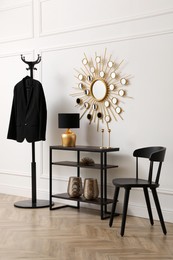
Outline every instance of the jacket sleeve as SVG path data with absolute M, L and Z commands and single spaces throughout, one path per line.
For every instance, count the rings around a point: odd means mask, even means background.
M 16 113 L 15 109 L 16 111 L 15 106 L 16 100 L 15 93 L 15 89 L 14 92 L 13 101 L 12 103 L 11 114 L 10 118 L 8 131 L 7 135 L 7 139 L 11 139 L 16 140 Z
M 39 113 L 39 139 L 42 140 L 46 140 L 46 133 L 47 117 L 47 110 L 46 101 L 44 93 L 42 86 L 41 85 L 40 93 L 41 91 L 40 96 Z

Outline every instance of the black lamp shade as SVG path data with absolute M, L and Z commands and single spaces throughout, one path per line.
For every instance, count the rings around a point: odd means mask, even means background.
M 80 127 L 79 114 L 80 113 L 59 113 L 58 116 L 58 127 L 61 128 L 78 128 Z

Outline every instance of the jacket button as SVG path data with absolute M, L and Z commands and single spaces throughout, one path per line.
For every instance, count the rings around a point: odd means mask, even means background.
M 25 123 L 25 126 L 27 126 L 27 123 Z

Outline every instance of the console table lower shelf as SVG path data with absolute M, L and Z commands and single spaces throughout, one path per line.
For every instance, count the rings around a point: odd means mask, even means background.
M 68 207 L 76 208 L 80 209 L 80 202 L 85 203 L 93 204 L 97 205 L 101 205 L 105 206 L 114 202 L 113 201 L 112 199 L 104 199 L 104 197 L 101 201 L 101 198 L 99 198 L 92 200 L 85 199 L 83 196 L 81 196 L 77 198 L 73 198 L 68 195 L 68 193 L 62 193 L 60 194 L 56 194 L 52 195 L 52 198 L 62 199 L 66 200 L 73 201 L 77 202 L 77 206 L 69 205 L 54 206 L 52 205 L 50 206 L 50 210 L 54 210 L 63 208 Z M 108 211 L 101 213 L 102 217 L 102 219 L 105 219 L 110 218 L 110 212 Z M 117 216 L 120 214 L 116 213 L 115 212 L 115 216 Z

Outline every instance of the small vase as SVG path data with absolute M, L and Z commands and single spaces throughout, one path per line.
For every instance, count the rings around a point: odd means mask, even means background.
M 69 177 L 69 179 L 67 191 L 69 196 L 73 198 L 74 197 L 80 197 L 82 194 L 82 181 L 81 177 Z
M 90 178 L 86 178 L 84 181 L 84 190 L 83 194 L 84 198 L 88 200 L 92 200 L 98 198 L 99 192 L 98 184 L 97 179 Z

